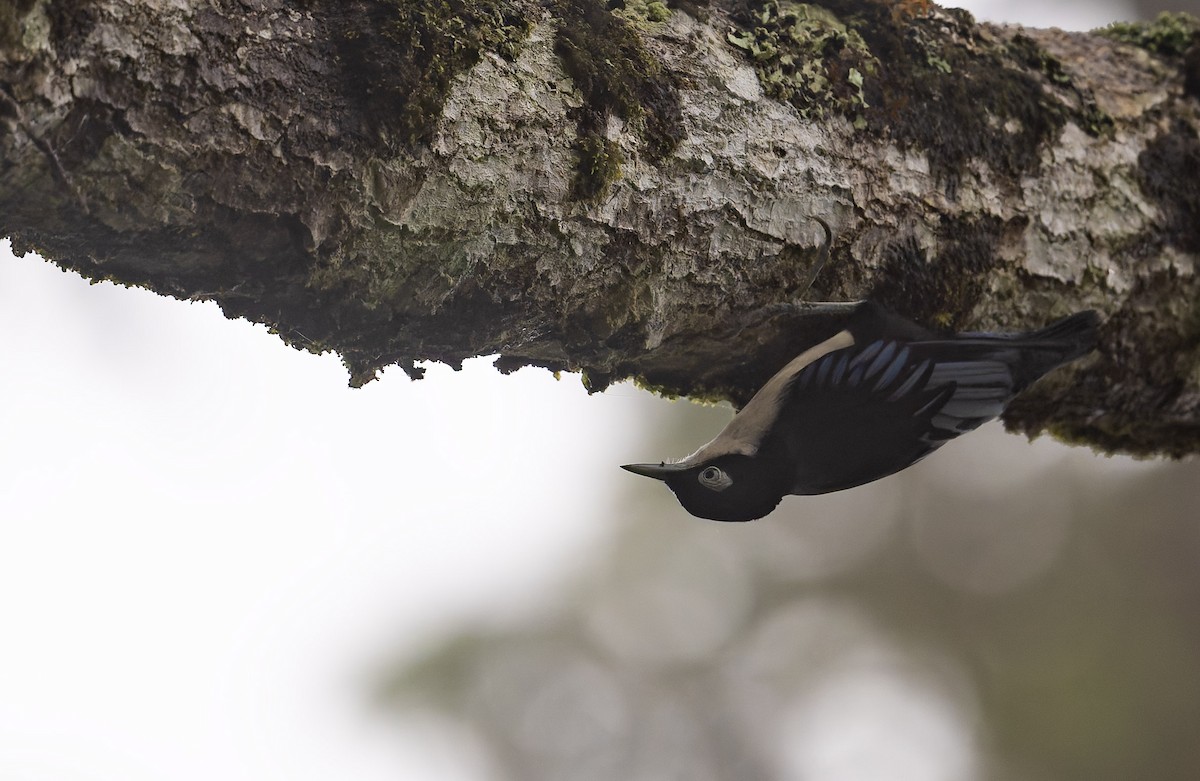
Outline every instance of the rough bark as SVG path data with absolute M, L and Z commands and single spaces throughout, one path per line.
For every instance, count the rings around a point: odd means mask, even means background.
M 665 5 L 633 0 L 612 11 L 591 0 L 369 0 L 287 3 L 271 0 L 21 0 L 0 4 L 0 234 L 88 277 L 141 285 L 180 298 L 216 300 L 228 315 L 267 323 L 296 348 L 338 351 L 358 384 L 391 363 L 419 375 L 412 362 L 499 353 L 502 371 L 528 364 L 581 371 L 593 389 L 629 376 L 667 392 L 741 401 L 800 347 L 837 327 L 836 319 L 793 307 L 817 254 L 820 216 L 836 231 L 830 263 L 807 296 L 836 301 L 872 297 L 925 324 L 949 329 L 1024 328 L 1091 306 L 1108 315 L 1098 355 L 1039 384 L 1008 412 L 1009 426 L 1127 451 L 1179 455 L 1200 450 L 1200 142 L 1197 137 L 1200 53 L 1189 18 L 1101 36 L 985 25 L 922 1 L 829 0 L 819 7 L 751 0 Z

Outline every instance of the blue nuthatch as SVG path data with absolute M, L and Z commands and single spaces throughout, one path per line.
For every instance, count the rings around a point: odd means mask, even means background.
M 964 333 L 941 337 L 869 301 L 856 305 L 841 332 L 799 354 L 770 379 L 713 440 L 682 460 L 671 463 L 623 465 L 627 471 L 665 481 L 689 514 L 719 521 L 753 521 L 771 512 L 786 494 L 812 495 L 852 488 L 884 477 L 912 465 L 945 443 L 999 416 L 1015 396 L 1046 373 L 1094 350 L 1100 317 L 1094 310 L 1075 313 L 1036 331 L 1021 333 Z

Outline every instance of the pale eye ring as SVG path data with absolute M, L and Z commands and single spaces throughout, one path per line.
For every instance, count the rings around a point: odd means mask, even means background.
M 709 466 L 700 471 L 697 477 L 699 483 L 706 488 L 715 491 L 722 491 L 728 488 L 733 484 L 733 480 L 726 472 L 715 466 Z

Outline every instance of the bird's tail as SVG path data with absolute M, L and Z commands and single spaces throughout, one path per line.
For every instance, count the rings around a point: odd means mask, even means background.
M 1014 371 L 1017 390 L 1030 384 L 1053 369 L 1090 353 L 1096 346 L 1098 329 L 1101 319 L 1096 310 L 1085 310 L 1063 318 L 1037 331 L 1006 334 L 993 334 L 975 333 L 961 334 L 959 338 L 1007 342 L 1006 346 L 1017 349 L 1019 359 L 1011 367 Z
M 1020 336 L 1020 340 L 1048 345 L 1060 345 L 1067 353 L 1063 360 L 1072 360 L 1088 353 L 1095 347 L 1100 317 L 1096 310 L 1085 310 L 1063 318 L 1041 329 Z

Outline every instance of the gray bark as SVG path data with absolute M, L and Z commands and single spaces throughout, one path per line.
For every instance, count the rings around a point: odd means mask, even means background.
M 798 349 L 836 328 L 837 318 L 789 306 L 802 296 L 851 301 L 869 296 L 926 325 L 961 330 L 1030 328 L 1090 306 L 1108 316 L 1097 355 L 1047 379 L 1022 397 L 1005 418 L 1010 426 L 1119 450 L 1180 455 L 1200 450 L 1200 214 L 1197 45 L 983 25 L 925 3 L 830 2 L 827 10 L 801 9 L 820 37 L 815 48 L 761 1 L 673 8 L 630 2 L 618 14 L 586 1 L 463 0 L 323 2 L 152 0 L 24 0 L 0 5 L 0 234 L 90 278 L 140 285 L 180 298 L 216 300 L 228 315 L 270 324 L 293 347 L 340 353 L 357 384 L 393 363 L 419 376 L 413 362 L 499 353 L 502 371 L 526 365 L 582 371 L 593 389 L 630 376 L 665 392 L 743 401 Z M 814 216 L 835 228 L 831 260 L 811 291 L 802 290 L 822 235 Z

